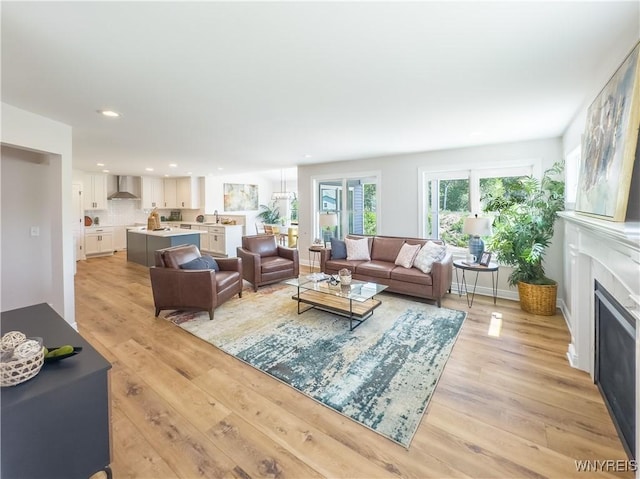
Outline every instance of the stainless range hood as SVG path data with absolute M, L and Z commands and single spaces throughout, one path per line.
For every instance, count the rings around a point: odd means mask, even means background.
M 108 200 L 113 200 L 132 199 L 136 200 L 140 198 L 132 193 L 134 186 L 135 177 L 131 176 L 116 176 L 116 183 L 117 191 L 108 197 Z

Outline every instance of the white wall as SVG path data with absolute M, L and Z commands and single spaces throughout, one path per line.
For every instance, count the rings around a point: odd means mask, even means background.
M 71 226 L 73 217 L 72 204 L 72 130 L 69 126 L 2 103 L 1 143 L 5 146 L 41 153 L 33 157 L 48 158 L 48 164 L 21 164 L 26 158 L 17 153 L 5 159 L 3 153 L 1 178 L 2 216 L 0 259 L 2 266 L 1 307 L 3 311 L 32 304 L 36 302 L 47 302 L 75 328 L 74 286 L 73 280 L 74 266 L 73 232 Z M 7 196 L 23 183 L 32 186 L 40 185 L 40 190 L 27 190 L 34 198 L 25 199 L 26 205 Z M 49 263 L 30 268 L 27 275 L 22 271 L 25 261 L 39 246 L 46 250 L 39 258 Z M 39 240 L 32 241 L 25 235 L 24 226 L 35 222 L 42 223 Z M 25 223 L 18 228 L 7 222 L 7 218 L 17 219 L 23 213 Z M 36 292 L 24 292 L 31 290 L 33 284 L 39 285 Z M 34 178 L 26 178 L 32 174 Z
M 517 160 L 538 160 L 544 170 L 562 158 L 562 144 L 560 138 L 547 139 L 465 148 L 372 158 L 358 160 L 300 166 L 298 170 L 298 189 L 301 208 L 299 226 L 299 247 L 302 252 L 306 252 L 313 239 L 313 218 L 312 183 L 314 177 L 330 175 L 336 177 L 356 173 L 380 171 L 380 203 L 378 213 L 380 220 L 379 234 L 385 235 L 421 237 L 418 219 L 420 201 L 418 169 L 443 170 L 463 165 L 502 162 Z M 549 249 L 545 262 L 547 275 L 551 278 L 559 282 L 559 291 L 562 291 L 562 231 L 557 231 L 557 238 Z M 506 279 L 509 273 L 508 268 L 501 268 L 499 288 L 499 296 L 515 298 L 517 293 L 506 285 Z M 488 291 L 490 287 L 490 278 L 482 278 L 489 281 L 486 285 L 479 280 L 479 291 Z M 302 260 L 306 260 L 303 254 Z

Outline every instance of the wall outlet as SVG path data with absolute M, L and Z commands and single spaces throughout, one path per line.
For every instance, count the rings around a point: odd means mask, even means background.
M 39 236 L 39 227 L 37 226 L 31 226 L 30 230 L 30 234 L 32 237 L 36 237 Z

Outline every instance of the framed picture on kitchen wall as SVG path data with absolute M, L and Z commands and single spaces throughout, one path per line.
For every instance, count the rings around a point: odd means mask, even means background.
M 639 57 L 640 44 L 637 44 L 588 109 L 585 130 L 582 145 L 582 163 L 578 183 L 578 192 L 576 200 L 576 211 L 611 221 L 625 221 L 634 162 L 638 140 L 638 133 L 640 125 L 640 72 Z
M 237 211 L 251 211 L 258 210 L 259 205 L 258 200 L 258 185 L 244 184 L 234 184 L 224 183 L 224 212 Z

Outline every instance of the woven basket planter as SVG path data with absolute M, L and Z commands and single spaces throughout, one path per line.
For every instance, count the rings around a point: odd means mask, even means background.
M 521 282 L 519 282 L 518 287 L 521 309 L 532 314 L 550 316 L 556 314 L 557 284 L 549 285 L 538 285 Z

